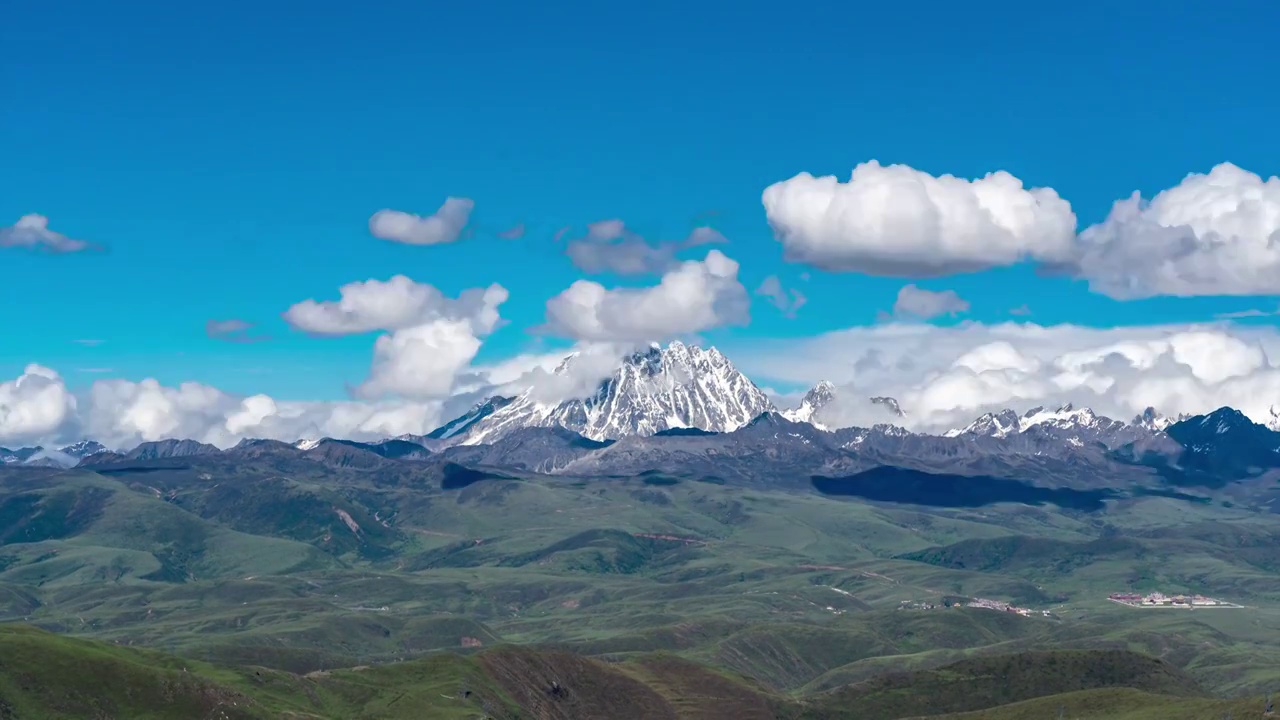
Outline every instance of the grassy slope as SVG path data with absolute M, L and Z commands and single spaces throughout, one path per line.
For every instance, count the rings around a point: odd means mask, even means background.
M 94 514 L 97 494 L 53 503 L 33 534 L 0 546 L 0 618 L 221 662 L 261 664 L 296 671 L 389 661 L 469 644 L 536 643 L 619 659 L 662 650 L 750 676 L 777 692 L 830 689 L 895 670 L 927 669 L 971 656 L 1052 647 L 1132 649 L 1166 659 L 1218 692 L 1263 692 L 1280 679 L 1280 580 L 1266 566 L 1270 517 L 1161 499 L 1120 503 L 1095 516 L 1027 506 L 928 511 L 692 482 L 660 487 L 634 480 L 486 481 L 452 492 L 350 472 L 288 479 L 251 467 L 108 478 L 81 472 L 0 490 L 0 496 L 105 490 L 109 495 Z M 1154 587 L 1200 590 L 1255 606 L 1251 610 L 1181 614 L 1134 611 L 1104 601 L 1107 591 Z M 1056 610 L 1062 622 L 979 611 L 895 611 L 900 600 L 933 601 L 947 594 L 993 597 Z M 923 551 L 997 548 L 1011 536 L 1036 539 L 1025 553 L 1014 544 L 1010 561 L 975 569 L 902 558 Z M 340 507 L 370 532 L 353 534 L 335 512 Z M 636 532 L 696 539 L 696 544 L 636 538 Z M 1113 544 L 1096 542 L 1109 525 L 1126 534 Z
M 1227 700 L 1163 696 L 1129 689 L 1106 689 L 1078 692 L 1026 701 L 998 708 L 958 714 L 931 716 L 934 720 L 1041 720 L 1060 717 L 1064 720 L 1212 720 L 1229 717 L 1243 720 L 1263 717 L 1263 700 L 1258 698 Z
M 296 718 L 357 719 L 479 718 L 567 720 L 608 717 L 620 720 L 703 719 L 722 720 L 872 720 L 1004 705 L 973 717 L 1034 717 L 1045 708 L 1065 707 L 1087 718 L 1129 717 L 1123 713 L 1195 707 L 1202 715 L 1166 715 L 1162 717 L 1200 717 L 1229 708 L 1261 707 L 1258 701 L 1220 701 L 1191 696 L 1192 684 L 1165 665 L 1123 653 L 1056 653 L 963 662 L 934 671 L 902 674 L 834 693 L 799 699 L 773 694 L 744 678 L 720 673 L 672 655 L 651 654 L 617 665 L 566 653 L 504 647 L 468 657 L 445 652 L 407 663 L 298 675 L 260 668 L 232 669 L 151 652 L 64 637 L 22 626 L 0 626 L 0 717 L 33 720 L 97 717 L 127 717 L 142 720 Z M 1017 704 L 1004 704 L 1067 689 L 1116 685 L 1153 691 L 1148 695 L 1133 689 L 1068 693 Z
M 997 707 L 1032 698 L 1107 687 L 1124 687 L 1171 696 L 1194 696 L 1200 693 L 1194 682 L 1184 674 L 1162 662 L 1126 651 L 1055 651 L 972 658 L 931 670 L 888 674 L 847 687 L 833 693 L 839 704 L 859 707 L 865 720 L 886 719 Z

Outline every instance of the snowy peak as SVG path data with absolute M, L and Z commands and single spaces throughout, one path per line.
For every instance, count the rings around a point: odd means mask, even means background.
M 104 446 L 94 440 L 85 440 L 57 449 L 46 449 L 40 446 L 22 448 L 15 450 L 0 448 L 0 464 L 22 464 L 52 467 L 72 467 L 84 458 L 108 450 Z
M 108 448 L 96 441 L 92 440 L 83 440 L 76 443 L 61 448 L 59 452 L 78 460 L 89 456 L 108 451 Z
M 987 413 L 981 416 L 963 428 L 953 429 L 943 434 L 947 437 L 957 437 L 963 435 L 977 435 L 1001 438 L 1021 432 L 1021 419 L 1016 412 L 1010 409 L 1006 409 L 996 413 Z
M 773 407 L 763 392 L 733 366 L 719 350 L 674 342 L 664 348 L 656 345 L 625 357 L 611 376 L 601 382 L 592 396 L 551 404 L 538 402 L 529 391 L 486 412 L 481 406 L 444 426 L 442 437 L 454 444 L 472 445 L 490 443 L 523 427 L 564 427 L 592 440 L 614 439 L 630 435 L 651 435 L 674 428 L 694 428 L 716 432 L 732 432 Z M 568 358 L 554 373 L 563 376 L 574 371 L 574 358 Z
M 840 422 L 839 411 L 832 412 L 839 396 L 839 392 L 834 384 L 829 381 L 821 381 L 806 393 L 798 407 L 783 411 L 781 415 L 788 420 L 794 422 L 806 422 L 822 429 L 828 429 L 849 424 Z M 904 417 L 904 413 L 896 400 L 891 397 L 878 396 L 867 399 L 870 404 L 891 417 Z
M 516 399 L 512 397 L 493 396 L 475 405 L 465 414 L 432 431 L 425 437 L 436 440 L 446 440 L 461 433 L 495 412 L 512 403 Z
M 1052 410 L 1037 406 L 1020 415 L 1009 409 L 984 415 L 965 427 L 949 431 L 944 435 L 948 437 L 979 436 L 997 438 L 1021 437 L 1033 441 L 1061 441 L 1077 447 L 1089 446 L 1120 447 L 1144 437 L 1156 435 L 1160 431 L 1136 424 L 1129 424 L 1098 415 L 1088 408 L 1075 408 L 1071 403 Z
M 827 406 L 835 399 L 836 389 L 834 384 L 829 381 L 821 381 L 806 393 L 798 407 L 780 412 L 783 417 L 792 422 L 806 422 L 822 428 L 823 424 L 816 419 L 817 412 Z
M 1073 405 L 1067 404 L 1053 411 L 1049 411 L 1042 407 L 1034 408 L 1023 415 L 1019 420 L 1020 431 L 1024 432 L 1032 427 L 1041 426 L 1062 430 L 1082 428 L 1091 429 L 1097 429 L 1110 426 L 1117 423 L 1111 419 L 1098 416 L 1089 408 L 1076 409 Z
M 1176 423 L 1180 435 L 1189 434 L 1193 425 L 1196 433 L 1201 436 L 1212 435 L 1225 435 L 1233 433 L 1248 433 L 1254 435 L 1265 435 L 1268 427 L 1254 422 L 1238 410 L 1228 407 L 1223 407 L 1208 414 Z M 1174 434 L 1172 425 L 1169 434 Z

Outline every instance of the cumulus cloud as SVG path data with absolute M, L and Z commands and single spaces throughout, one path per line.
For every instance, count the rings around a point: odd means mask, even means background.
M 338 301 L 306 300 L 291 307 L 283 316 L 291 326 L 318 336 L 340 336 L 381 330 L 388 332 L 376 340 L 369 377 L 354 390 L 359 397 L 372 399 L 384 397 L 439 398 L 449 395 L 459 373 L 469 365 L 481 346 L 481 338 L 492 332 L 500 323 L 499 307 L 510 295 L 500 284 L 465 290 L 454 300 L 427 283 L 417 283 L 402 275 L 386 281 L 371 280 L 351 283 L 340 288 Z
M 615 372 L 624 356 L 635 350 L 635 346 L 613 343 L 583 344 L 565 357 L 552 369 L 540 366 L 507 386 L 506 392 L 527 392 L 531 400 L 538 403 L 553 405 L 572 399 L 586 398 L 594 394 L 603 382 Z
M 981 413 L 1009 407 L 1019 411 L 1071 402 L 1124 421 L 1152 406 L 1165 415 L 1206 412 L 1228 404 L 1259 422 L 1268 422 L 1280 400 L 1280 329 L 1228 324 L 1147 326 L 1100 329 L 1068 325 L 1045 327 L 1029 323 L 980 324 L 970 322 L 951 327 L 896 323 L 845 330 L 811 338 L 756 342 L 727 348 L 735 364 L 760 384 L 811 385 L 826 378 L 839 384 L 836 403 L 824 411 L 824 422 L 836 425 L 865 425 L 889 421 L 927 432 L 962 426 Z M 523 355 L 486 367 L 470 365 L 476 343 L 465 321 L 437 321 L 384 337 L 386 347 L 378 348 L 364 402 L 287 402 L 264 395 L 236 396 L 196 382 L 167 387 L 155 381 L 99 380 L 82 396 L 72 395 L 56 372 L 33 364 L 17 379 L 0 384 L 0 441 L 10 445 L 93 437 L 115 448 L 168 437 L 187 437 L 225 447 L 247 436 L 286 440 L 325 436 L 367 439 L 428 431 L 458 412 L 458 400 L 529 391 L 536 401 L 550 403 L 591 394 L 638 341 L 583 342 L 570 349 Z M 907 415 L 893 419 L 869 397 L 894 397 Z M 378 401 L 385 394 L 403 397 Z
M 800 341 L 776 341 L 730 349 L 736 364 L 758 381 L 812 384 L 827 378 L 841 385 L 841 395 L 851 399 L 843 422 L 849 425 L 883 421 L 864 400 L 873 396 L 894 396 L 907 414 L 901 422 L 917 430 L 940 430 L 966 423 L 980 413 L 1010 407 L 1021 412 L 1034 406 L 1072 402 L 1117 419 L 1128 420 L 1150 406 L 1167 415 L 1207 412 L 1228 404 L 1260 422 L 1270 421 L 1272 405 L 1280 408 L 1280 368 L 1271 359 L 1280 357 L 1280 331 L 1269 327 L 1248 327 L 1226 324 L 1122 327 L 1103 329 L 1066 325 L 1044 327 L 1030 323 L 964 324 L 952 327 L 895 323 L 840 331 Z
M 1116 203 L 1105 221 L 1082 232 L 1070 268 L 1076 275 L 1088 279 L 1091 290 L 1122 300 L 1155 296 L 1246 295 L 1274 295 L 1280 293 L 1280 177 L 1265 179 L 1229 163 L 1222 163 L 1206 174 L 1191 174 L 1175 187 L 1162 191 L 1146 203 L 1136 191 L 1130 198 Z
M 634 345 L 582 344 L 566 350 L 516 356 L 495 365 L 460 368 L 472 358 L 465 352 L 477 347 L 466 323 L 439 321 L 383 337 L 390 348 L 379 348 L 370 380 L 363 387 L 367 400 L 336 402 L 281 401 L 263 393 L 241 397 L 195 381 L 167 387 L 155 380 L 101 379 L 77 398 L 55 371 L 33 364 L 19 378 L 0 384 L 0 445 L 58 445 L 91 436 L 111 448 L 128 449 L 140 443 L 170 438 L 188 438 L 226 448 L 246 438 L 267 438 L 291 442 L 301 438 L 333 437 L 372 440 L 405 434 L 426 434 L 480 398 L 496 394 L 513 395 L 528 391 L 541 403 L 589 395 Z M 460 387 L 450 381 L 459 374 L 468 381 Z M 387 393 L 401 397 L 377 399 Z M 379 363 L 391 363 L 384 371 Z M 567 371 L 554 372 L 563 364 Z
M 883 166 L 874 160 L 857 166 L 846 183 L 833 176 L 815 177 L 805 172 L 765 188 L 762 199 L 768 220 L 790 261 L 805 263 L 829 270 L 901 277 L 933 277 L 1010 265 L 1025 260 L 1060 261 L 1069 257 L 1077 220 L 1069 204 L 1049 188 L 1026 189 L 1018 178 L 1002 170 L 972 181 L 947 175 L 936 177 L 904 165 Z
M 293 328 L 319 336 L 337 336 L 366 333 L 379 330 L 392 331 L 411 327 L 435 320 L 468 320 L 479 334 L 492 331 L 499 321 L 498 307 L 510 297 L 507 290 L 500 285 L 464 290 L 457 299 L 450 298 L 430 284 L 416 282 L 403 275 L 397 275 L 386 281 L 371 280 L 346 284 L 339 289 L 340 300 L 335 301 L 305 300 L 289 308 L 282 316 Z
M 495 395 L 509 397 L 527 393 L 534 402 L 553 405 L 570 399 L 587 397 L 596 392 L 602 382 L 618 368 L 623 357 L 639 349 L 642 343 L 617 343 L 583 342 L 566 349 L 524 353 L 490 365 L 471 367 L 459 382 L 457 391 L 472 402 Z
M 268 438 L 286 441 L 327 436 L 370 440 L 408 433 L 424 434 L 440 424 L 442 415 L 440 402 L 311 402 L 279 401 L 265 395 L 235 396 L 201 383 L 184 383 L 175 387 L 165 386 L 152 379 L 136 382 L 120 379 L 98 380 L 79 398 L 68 390 L 58 373 L 34 364 L 15 380 L 0 384 L 0 444 L 53 445 L 91 436 L 111 448 L 128 449 L 142 442 L 173 438 L 188 438 L 226 448 L 245 438 Z
M 590 274 L 611 273 L 622 275 L 662 274 L 679 265 L 678 253 L 697 246 L 726 242 L 724 236 L 710 227 L 696 227 L 683 241 L 665 241 L 652 243 L 628 228 L 622 220 L 610 219 L 589 224 L 586 235 L 569 242 L 565 249 L 566 254 L 577 268 Z
M 795 288 L 785 289 L 780 279 L 774 274 L 766 277 L 755 291 L 755 295 L 764 297 L 787 318 L 794 318 L 798 309 L 807 303 L 807 297 L 799 290 Z
M 205 327 L 206 336 L 212 339 L 216 339 L 234 343 L 253 343 L 267 341 L 271 337 L 264 335 L 255 335 L 248 332 L 254 327 L 253 323 L 238 319 L 227 319 L 225 320 L 210 320 L 206 322 Z
M 1028 305 L 1025 303 L 1016 307 L 1012 308 L 1008 311 L 1010 315 L 1025 317 L 1026 316 L 1030 316 L 1032 312 Z
M 747 321 L 749 300 L 746 290 L 738 280 L 738 263 L 717 250 L 711 250 L 703 261 L 687 261 L 665 274 L 657 285 L 643 288 L 624 287 L 609 289 L 593 281 L 580 280 L 547 302 L 547 331 L 578 340 L 604 342 L 637 342 L 656 341 Z
M 357 388 L 357 395 L 366 398 L 393 396 L 420 398 L 442 398 L 451 394 L 458 374 L 469 365 L 482 344 L 471 324 L 464 320 L 445 320 L 441 319 L 407 328 L 379 337 L 375 344 L 373 360 L 369 378 Z
M 369 221 L 370 234 L 378 238 L 413 245 L 432 245 L 450 243 L 458 240 L 469 219 L 475 203 L 470 199 L 449 197 L 434 214 L 423 216 L 390 209 L 383 209 L 374 214 Z
M 0 248 L 15 247 L 43 250 L 54 253 L 72 253 L 92 249 L 93 245 L 85 241 L 74 239 L 50 229 L 48 218 L 38 214 L 23 215 L 13 226 L 0 228 Z
M 75 415 L 76 400 L 66 387 L 61 377 L 53 370 L 33 363 L 26 367 L 22 375 L 11 381 L 0 383 L 0 443 L 14 443 L 34 441 L 56 432 Z
M 901 318 L 914 318 L 926 320 L 945 315 L 953 316 L 968 312 L 971 305 L 953 290 L 935 291 L 920 288 L 913 284 L 908 284 L 899 290 L 892 312 L 894 316 Z

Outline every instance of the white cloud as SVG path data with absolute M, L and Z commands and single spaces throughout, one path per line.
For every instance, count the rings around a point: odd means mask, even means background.
M 72 439 L 67 433 L 74 431 L 116 448 L 129 448 L 141 442 L 173 438 L 187 438 L 227 448 L 244 438 L 266 438 L 286 441 L 327 436 L 360 439 L 373 439 L 402 434 L 428 432 L 440 423 L 441 405 L 437 402 L 301 402 L 276 400 L 266 395 L 235 396 L 199 383 L 186 383 L 170 388 L 150 379 L 137 382 L 115 379 L 95 382 L 81 404 L 83 411 L 78 424 L 63 431 L 62 439 Z
M 500 285 L 465 290 L 455 299 L 450 298 L 430 284 L 416 282 L 403 275 L 397 275 L 386 281 L 372 280 L 350 283 L 339 288 L 339 301 L 317 301 L 311 298 L 296 304 L 283 313 L 284 319 L 294 328 L 319 336 L 336 336 L 365 333 L 379 330 L 394 331 L 441 319 L 455 320 L 464 319 L 471 322 L 477 333 L 491 332 L 499 321 L 498 307 L 510 297 L 507 290 Z
M 787 318 L 794 318 L 798 310 L 807 303 L 807 297 L 799 290 L 795 288 L 785 289 L 777 275 L 771 275 L 766 277 L 755 291 L 756 295 L 764 297 Z
M 918 430 L 935 431 L 963 425 L 985 411 L 1073 402 L 1125 421 L 1151 405 L 1164 414 L 1203 413 L 1228 404 L 1260 422 L 1269 421 L 1280 403 L 1280 329 L 1227 324 L 1120 327 L 1111 329 L 1008 323 L 989 325 L 969 322 L 949 328 L 918 324 L 890 324 L 856 328 L 805 339 L 779 340 L 727 348 L 736 365 L 761 384 L 810 385 L 827 378 L 840 385 L 836 403 L 824 412 L 824 422 L 847 425 L 894 421 Z M 0 440 L 12 446 L 92 437 L 113 447 L 129 447 L 143 441 L 179 436 L 226 447 L 247 436 L 287 440 L 326 436 L 371 439 L 408 433 L 423 434 L 457 412 L 458 400 L 530 391 L 535 401 L 550 403 L 591 394 L 635 342 L 581 343 L 570 350 L 522 355 L 491 366 L 470 366 L 476 341 L 465 321 L 438 321 L 384 337 L 363 391 L 370 399 L 393 393 L 411 398 L 364 402 L 302 402 L 277 400 L 265 395 L 236 396 L 197 382 L 165 387 L 156 381 L 98 380 L 83 396 L 73 396 L 53 370 L 33 365 L 18 379 L 0 384 Z M 884 407 L 867 402 L 873 396 L 894 396 L 907 414 L 902 419 L 887 417 Z
M 1049 188 L 1025 189 L 1019 179 L 1002 170 L 972 181 L 947 175 L 936 177 L 904 165 L 883 166 L 874 160 L 855 167 L 850 180 L 843 183 L 833 176 L 817 177 L 804 173 L 767 187 L 762 198 L 768 220 L 790 260 L 830 270 L 904 277 L 932 277 L 1010 265 L 1026 259 L 1057 261 L 1067 258 L 1071 249 L 1076 220 L 1069 204 Z
M 500 388 L 502 395 L 512 395 L 528 392 L 530 399 L 537 403 L 555 405 L 570 399 L 589 397 L 597 391 L 601 383 L 616 371 L 623 357 L 636 349 L 635 345 L 626 343 L 582 343 L 568 353 L 548 356 L 546 360 L 556 360 L 553 364 L 549 362 L 540 362 L 529 371 Z
M 1280 407 L 1280 369 L 1271 360 L 1280 357 L 1280 331 L 1270 327 L 1247 327 L 1227 324 L 1120 327 L 1101 329 L 1062 325 L 964 323 L 953 327 L 895 323 L 840 331 L 802 340 L 780 340 L 728 348 L 737 365 L 758 381 L 813 384 L 826 378 L 841 384 L 841 396 L 851 399 L 843 421 L 849 424 L 883 421 L 865 401 L 869 396 L 895 396 L 908 416 L 902 421 L 914 429 L 939 430 L 965 423 L 983 412 L 1009 407 L 1022 411 L 1034 406 L 1072 402 L 1124 421 L 1150 406 L 1165 414 L 1204 413 L 1228 404 L 1260 422 L 1270 420 L 1272 406 Z
M 547 330 L 578 340 L 606 342 L 635 342 L 658 341 L 730 324 L 743 323 L 747 321 L 749 297 L 737 277 L 738 263 L 717 250 L 711 250 L 704 261 L 687 261 L 665 274 L 658 285 L 644 288 L 622 288 L 608 289 L 596 282 L 580 280 L 547 302 Z
M 677 248 L 674 244 L 651 245 L 640 236 L 630 234 L 623 237 L 606 240 L 585 239 L 570 241 L 567 245 L 565 251 L 570 260 L 578 269 L 590 274 L 609 273 L 628 275 L 662 274 L 678 262 L 675 256 Z
M 0 443 L 18 443 L 34 441 L 54 433 L 74 416 L 76 409 L 76 400 L 66 387 L 61 377 L 51 369 L 32 363 L 26 367 L 22 375 L 13 380 L 0 384 Z
M 366 398 L 397 396 L 421 398 L 443 398 L 451 394 L 458 374 L 467 368 L 481 346 L 481 342 L 469 322 L 442 319 L 404 329 L 379 337 L 375 344 L 374 355 L 369 378 L 356 389 L 357 395 Z
M 456 242 L 467 223 L 475 204 L 471 199 L 449 197 L 435 213 L 426 217 L 391 209 L 380 210 L 370 218 L 369 227 L 371 234 L 378 238 L 413 245 L 432 245 Z
M 1206 174 L 1190 174 L 1178 185 L 1157 194 L 1148 204 L 1137 194 L 1116 203 L 1106 220 L 1080 234 L 1076 257 L 1070 265 L 1075 274 L 1088 279 L 1092 290 L 1122 300 L 1160 295 L 1183 296 L 1216 295 L 1280 295 L 1280 177 L 1266 179 L 1226 162 Z
M 69 253 L 87 250 L 93 247 L 90 243 L 68 237 L 49 228 L 48 218 L 38 214 L 23 215 L 13 226 L 0 228 L 0 248 L 9 247 L 22 247 L 32 249 L 41 249 L 56 253 Z
M 920 288 L 913 284 L 909 284 L 900 289 L 893 308 L 893 315 L 899 317 L 910 317 L 926 320 L 945 315 L 953 316 L 968 312 L 971 305 L 952 290 L 935 292 Z
M 508 291 L 500 285 L 465 290 L 455 299 L 449 298 L 431 285 L 415 282 L 404 276 L 396 276 L 385 282 L 376 280 L 352 283 L 341 287 L 339 301 L 307 300 L 297 304 L 284 313 L 284 319 L 294 327 L 316 335 L 337 336 L 381 330 L 390 332 L 377 338 L 369 378 L 356 388 L 356 394 L 364 398 L 398 397 L 420 398 L 441 398 L 449 395 L 459 374 L 468 367 L 481 345 L 481 338 L 495 330 L 501 319 L 497 308 L 510 297 Z

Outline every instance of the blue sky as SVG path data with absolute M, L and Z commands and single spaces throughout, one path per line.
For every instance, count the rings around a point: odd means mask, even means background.
M 279 314 L 304 298 L 333 299 L 344 283 L 403 273 L 451 294 L 497 281 L 510 291 L 502 327 L 485 342 L 480 362 L 542 347 L 528 329 L 543 322 L 546 301 L 582 276 L 551 238 L 558 228 L 618 217 L 649 240 L 679 239 L 701 223 L 723 232 L 748 290 L 773 273 L 809 298 L 792 319 L 755 299 L 750 326 L 706 332 L 713 342 L 804 336 L 875 322 L 908 279 L 828 272 L 786 262 L 761 209 L 761 190 L 801 171 L 846 178 L 854 165 L 871 159 L 970 178 L 1001 169 L 1069 199 L 1082 227 L 1101 221 L 1113 202 L 1139 189 L 1146 197 L 1227 160 L 1267 178 L 1280 172 L 1280 143 L 1275 142 L 1278 4 L 1261 1 L 1228 3 L 923 4 L 899 9 L 840 2 L 784 7 L 672 3 L 376 3 L 376 7 L 316 6 L 300 14 L 295 3 L 22 3 L 6 12 L 5 110 L 0 110 L 0 225 L 40 212 L 59 233 L 101 244 L 107 251 L 56 255 L 0 248 L 5 277 L 0 377 L 14 378 L 29 361 L 56 368 L 77 388 L 101 376 L 204 382 L 236 394 L 264 392 L 288 399 L 339 399 L 368 373 L 373 334 L 319 340 L 290 329 Z M 972 305 L 966 318 L 995 323 L 1025 303 L 1039 324 L 1129 325 L 1210 320 L 1217 313 L 1276 306 L 1275 296 L 1111 300 L 1077 280 L 1039 277 L 1031 266 L 916 281 L 924 289 L 954 290 Z M 371 238 L 367 219 L 382 207 L 431 214 L 449 195 L 475 199 L 471 237 L 444 246 L 414 247 Z M 273 341 L 237 345 L 205 337 L 205 321 L 228 317 L 255 322 Z M 520 241 L 493 237 L 518 222 L 528 227 Z M 655 281 L 601 277 L 606 285 Z

